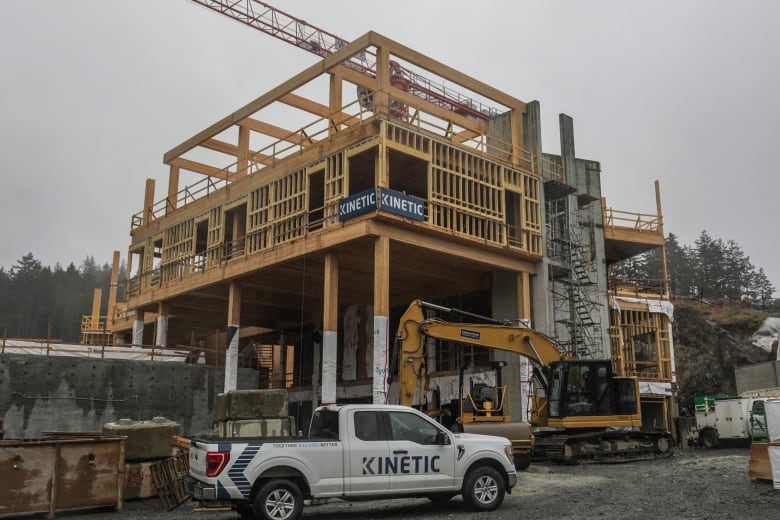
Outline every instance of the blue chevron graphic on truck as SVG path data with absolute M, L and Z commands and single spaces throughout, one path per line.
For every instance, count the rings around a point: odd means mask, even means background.
M 260 450 L 262 445 L 259 443 L 250 443 L 246 445 L 228 471 L 228 476 L 237 488 L 245 498 L 250 498 L 252 484 L 243 473 L 251 461 Z

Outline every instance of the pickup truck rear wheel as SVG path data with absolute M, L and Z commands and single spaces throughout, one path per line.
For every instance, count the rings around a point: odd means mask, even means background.
M 292 481 L 285 479 L 273 479 L 264 484 L 258 491 L 254 501 L 254 509 L 256 518 L 266 520 L 297 520 L 302 516 L 303 502 L 303 496 L 298 486 Z
M 465 482 L 462 494 L 465 502 L 474 510 L 483 511 L 492 511 L 499 507 L 503 500 L 505 495 L 504 480 L 498 471 L 491 467 L 487 466 L 481 466 L 472 470 L 469 474 Z

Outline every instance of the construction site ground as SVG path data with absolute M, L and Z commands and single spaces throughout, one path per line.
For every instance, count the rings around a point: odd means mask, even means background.
M 535 463 L 528 470 L 520 472 L 517 486 L 497 511 L 486 513 L 477 513 L 467 510 L 459 496 L 439 509 L 424 499 L 409 499 L 351 503 L 335 500 L 325 504 L 306 508 L 304 518 L 311 520 L 342 520 L 399 519 L 436 520 L 473 519 L 514 520 L 518 518 L 549 519 L 687 519 L 718 518 L 731 519 L 780 518 L 780 490 L 775 491 L 771 481 L 751 481 L 748 476 L 749 448 L 731 448 L 716 450 L 693 449 L 678 451 L 666 459 L 619 464 L 591 464 L 575 466 L 565 466 L 548 463 Z M 223 520 L 240 518 L 231 511 L 196 512 L 197 504 L 187 501 L 171 511 L 164 511 L 158 498 L 126 502 L 122 513 L 106 510 L 72 513 L 58 513 L 56 518 L 83 518 L 89 520 Z

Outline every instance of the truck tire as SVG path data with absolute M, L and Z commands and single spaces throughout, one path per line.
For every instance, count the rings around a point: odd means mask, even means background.
M 489 466 L 480 466 L 470 471 L 466 479 L 462 492 L 464 501 L 473 509 L 479 511 L 492 511 L 499 507 L 503 500 L 505 495 L 505 491 L 504 480 L 499 472 L 495 469 Z
M 719 440 L 718 435 L 716 430 L 710 429 L 705 429 L 701 434 L 700 438 L 703 446 L 708 449 L 712 449 L 717 448 L 719 444 Z
M 254 501 L 254 509 L 255 515 L 258 520 L 297 520 L 302 517 L 303 501 L 303 496 L 298 486 L 292 481 L 285 479 L 272 479 L 263 485 L 258 491 Z

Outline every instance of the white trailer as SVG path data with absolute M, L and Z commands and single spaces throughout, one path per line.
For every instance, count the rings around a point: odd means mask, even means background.
M 700 444 L 709 449 L 718 447 L 722 441 L 741 441 L 762 440 L 767 438 L 766 418 L 764 408 L 765 401 L 770 397 L 721 397 L 705 396 L 696 400 L 696 428 L 690 441 Z

